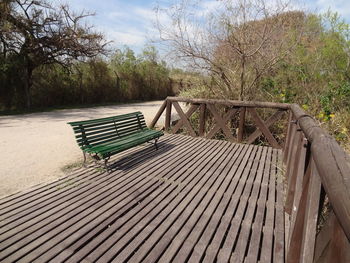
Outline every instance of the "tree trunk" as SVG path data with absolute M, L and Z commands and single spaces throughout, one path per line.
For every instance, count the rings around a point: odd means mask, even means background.
M 240 89 L 239 100 L 242 101 L 244 100 L 244 96 L 245 80 L 245 57 L 244 55 L 242 56 L 241 67 L 240 84 Z
M 24 87 L 25 102 L 27 110 L 28 109 L 30 109 L 32 105 L 32 102 L 30 93 L 32 86 L 33 82 L 32 77 L 33 73 L 33 69 L 29 64 L 26 69 L 26 77 Z

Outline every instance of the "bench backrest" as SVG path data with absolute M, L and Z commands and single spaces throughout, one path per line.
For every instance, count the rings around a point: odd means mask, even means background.
M 140 112 L 134 112 L 132 113 L 104 118 L 82 121 L 72 122 L 68 122 L 73 128 L 78 145 L 83 149 L 87 148 L 112 141 L 132 134 L 140 131 L 147 128 L 144 118 L 143 114 Z

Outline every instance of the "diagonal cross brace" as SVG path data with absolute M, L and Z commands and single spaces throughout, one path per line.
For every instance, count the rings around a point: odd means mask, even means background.
M 265 124 L 268 129 L 271 126 L 282 117 L 285 112 L 284 110 L 279 110 L 277 111 L 265 121 Z M 247 140 L 248 145 L 249 144 L 252 144 L 262 133 L 263 132 L 259 129 L 258 129 L 252 133 Z
M 178 113 L 179 114 L 181 119 L 188 130 L 191 136 L 196 137 L 196 134 L 191 125 L 189 121 L 187 116 L 185 115 L 178 102 L 174 101 L 173 104 L 173 105 L 175 109 Z
M 237 112 L 238 108 L 232 108 L 225 114 L 223 118 L 220 116 L 216 109 L 214 105 L 210 104 L 207 105 L 207 106 L 209 110 L 212 114 L 216 122 L 216 126 L 207 134 L 206 138 L 208 138 L 210 139 L 221 129 L 229 140 L 233 141 L 235 139 L 234 138 L 231 132 L 227 126 L 226 125 L 227 121 L 229 121 L 236 112 Z
M 192 104 L 190 108 L 185 114 L 185 115 L 187 118 L 191 118 L 189 117 L 198 109 L 199 105 L 197 105 L 193 104 L 193 106 Z M 183 125 L 184 127 L 184 123 L 182 119 L 180 119 L 177 123 L 172 129 L 172 133 L 174 133 L 175 134 Z
M 279 149 L 281 148 L 281 147 L 273 136 L 268 128 L 260 117 L 257 112 L 254 108 L 248 108 L 248 110 L 250 113 L 253 119 L 253 120 L 257 127 L 262 133 L 266 138 L 272 147 Z

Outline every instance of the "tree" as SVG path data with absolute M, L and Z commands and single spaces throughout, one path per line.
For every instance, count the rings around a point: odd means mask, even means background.
M 84 18 L 93 14 L 82 12 L 78 14 L 71 11 L 67 5 L 61 5 L 56 7 L 44 0 L 5 0 L 0 5 L 1 16 L 0 21 L 1 30 L 0 35 L 1 44 L 0 49 L 3 57 L 16 56 L 20 62 L 22 70 L 18 72 L 23 79 L 23 89 L 27 108 L 31 108 L 31 98 L 30 93 L 33 82 L 33 71 L 37 68 L 43 65 L 55 64 L 57 63 L 67 68 L 74 61 L 94 57 L 105 52 L 106 43 L 103 37 L 100 33 L 94 31 L 92 27 L 85 25 L 81 23 Z
M 228 0 L 218 1 L 215 9 L 208 10 L 204 8 L 200 2 L 188 1 L 184 0 L 167 9 L 158 9 L 158 21 L 157 25 L 160 33 L 161 40 L 167 44 L 171 52 L 179 58 L 185 61 L 195 69 L 209 73 L 218 88 L 214 96 L 224 98 L 243 99 L 252 99 L 254 95 L 253 91 L 259 80 L 296 46 L 302 34 L 302 27 L 305 17 L 302 12 L 293 12 L 287 3 L 279 0 L 272 1 L 258 0 L 240 0 L 236 1 Z M 162 21 L 170 21 L 168 24 Z

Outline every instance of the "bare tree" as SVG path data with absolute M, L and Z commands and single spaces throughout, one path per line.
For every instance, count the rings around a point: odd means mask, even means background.
M 1 32 L 0 30 L 1 52 L 4 56 L 15 53 L 20 60 L 24 70 L 23 74 L 24 82 L 24 91 L 26 99 L 26 105 L 29 109 L 31 105 L 30 92 L 33 81 L 32 82 L 33 71 L 41 65 L 57 63 L 67 67 L 75 60 L 94 57 L 104 52 L 106 43 L 102 35 L 98 32 L 94 32 L 93 28 L 81 23 L 82 19 L 93 14 L 82 12 L 78 14 L 71 11 L 67 5 L 62 5 L 55 7 L 45 0 L 5 0 L 0 5 L 0 10 L 3 11 L 0 20 Z
M 170 49 L 172 54 L 185 61 L 194 68 L 207 72 L 213 77 L 217 87 L 215 96 L 242 100 L 254 97 L 254 90 L 260 79 L 296 46 L 302 34 L 302 27 L 305 16 L 303 12 L 293 11 L 288 2 L 273 0 L 269 1 L 265 0 L 227 0 L 212 2 L 215 8 L 209 9 L 200 1 L 182 0 L 169 8 L 157 10 L 158 17 L 157 24 L 161 39 Z

